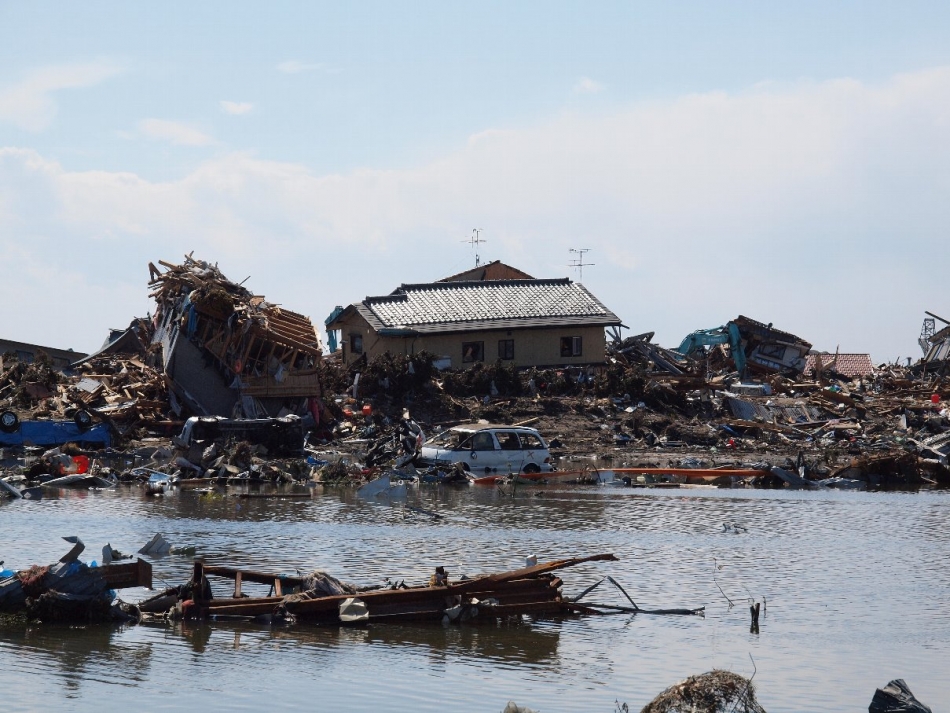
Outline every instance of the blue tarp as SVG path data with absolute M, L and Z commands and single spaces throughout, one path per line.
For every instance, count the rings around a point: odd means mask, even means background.
M 28 445 L 45 446 L 53 446 L 71 442 L 89 444 L 100 444 L 104 447 L 109 447 L 111 443 L 111 433 L 107 424 L 99 424 L 83 432 L 73 421 L 22 421 L 17 430 L 12 433 L 5 433 L 0 430 L 0 446 L 24 446 Z

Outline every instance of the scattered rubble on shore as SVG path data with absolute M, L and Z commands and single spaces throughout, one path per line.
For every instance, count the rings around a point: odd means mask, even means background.
M 271 304 L 225 278 L 215 266 L 187 257 L 182 265 L 149 266 L 157 313 L 114 335 L 101 350 L 61 372 L 42 357 L 27 365 L 9 354 L 0 357 L 0 443 L 7 482 L 28 487 L 69 475 L 90 475 L 77 486 L 104 487 L 103 480 L 148 482 L 158 473 L 184 484 L 239 481 L 360 483 L 407 461 L 399 433 L 408 418 L 429 436 L 459 423 L 480 421 L 534 426 L 548 439 L 557 470 L 585 472 L 613 470 L 636 474 L 637 469 L 737 469 L 757 472 L 748 478 L 722 477 L 717 484 L 798 487 L 911 488 L 949 485 L 950 425 L 945 361 L 926 358 L 914 366 L 854 364 L 833 354 L 800 356 L 810 345 L 802 339 L 741 316 L 724 327 L 692 333 L 676 351 L 654 344 L 650 333 L 613 341 L 603 367 L 517 370 L 502 363 L 479 363 L 463 371 L 438 371 L 431 354 L 389 355 L 346 367 L 332 355 L 324 357 L 315 329 L 307 318 Z M 779 345 L 794 345 L 792 365 L 769 359 Z M 366 456 L 384 440 L 394 446 L 370 464 Z M 747 356 L 737 370 L 737 343 Z M 647 478 L 631 477 L 630 484 L 654 484 Z M 420 477 L 407 462 L 404 478 Z

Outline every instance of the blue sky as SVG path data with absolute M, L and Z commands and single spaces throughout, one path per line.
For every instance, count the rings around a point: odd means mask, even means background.
M 461 271 L 474 263 L 465 238 L 481 227 L 483 260 L 501 259 L 537 276 L 572 276 L 570 248 L 589 248 L 583 282 L 635 332 L 656 330 L 658 342 L 673 347 L 690 330 L 716 326 L 742 313 L 797 333 L 825 350 L 870 351 L 877 361 L 920 355 L 915 341 L 925 309 L 950 317 L 944 285 L 948 262 L 944 236 L 950 215 L 950 6 L 945 3 L 334 3 L 0 3 L 0 296 L 4 298 L 3 337 L 90 351 L 108 331 L 148 312 L 147 263 L 188 254 L 217 263 L 228 276 L 320 323 L 334 306 Z

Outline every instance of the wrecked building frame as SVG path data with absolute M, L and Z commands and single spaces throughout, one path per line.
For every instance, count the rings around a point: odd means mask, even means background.
M 164 271 L 149 263 L 151 296 L 157 303 L 152 346 L 160 345 L 163 364 L 174 391 L 197 414 L 256 418 L 314 411 L 321 395 L 319 371 L 322 349 L 315 328 L 307 317 L 267 302 L 240 285 L 227 280 L 215 265 L 193 259 L 189 254 L 181 266 L 159 261 Z

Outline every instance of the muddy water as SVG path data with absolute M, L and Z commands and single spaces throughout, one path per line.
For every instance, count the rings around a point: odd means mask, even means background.
M 136 489 L 62 494 L 40 502 L 0 502 L 0 557 L 13 569 L 56 560 L 68 547 L 57 537 L 77 533 L 88 545 L 84 559 L 95 559 L 103 543 L 130 552 L 161 531 L 175 545 L 195 544 L 206 561 L 286 571 L 323 568 L 346 580 L 371 584 L 389 576 L 421 583 L 438 564 L 456 576 L 519 567 L 528 553 L 543 559 L 614 551 L 621 562 L 588 564 L 563 573 L 566 594 L 577 593 L 609 572 L 642 607 L 707 607 L 707 617 L 619 616 L 444 628 L 440 626 L 378 626 L 347 630 L 304 625 L 282 629 L 236 624 L 73 628 L 40 626 L 0 628 L 0 710 L 253 710 L 302 708 L 344 711 L 501 711 L 509 699 L 542 711 L 614 711 L 616 700 L 636 711 L 665 687 L 689 675 L 719 667 L 754 676 L 760 700 L 769 712 L 865 710 L 875 689 L 893 678 L 904 677 L 919 698 L 938 710 L 950 701 L 950 568 L 950 493 L 787 493 L 701 489 L 655 490 L 528 487 L 506 498 L 490 488 L 423 487 L 410 489 L 408 504 L 442 513 L 442 521 L 400 507 L 359 503 L 351 490 L 317 490 L 309 500 L 240 499 L 187 492 L 149 498 Z M 184 582 L 191 568 L 188 558 L 172 556 L 154 560 L 156 586 Z M 767 602 L 759 634 L 749 633 L 748 599 Z M 601 588 L 590 600 L 622 604 L 617 592 Z M 740 534 L 725 532 L 722 523 L 739 521 L 749 530 Z

